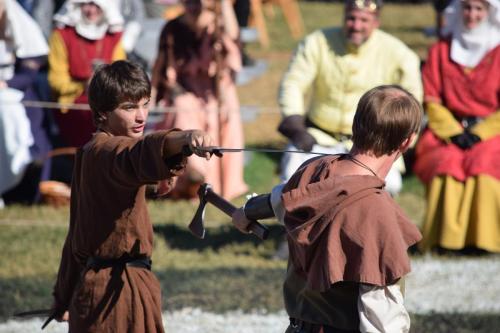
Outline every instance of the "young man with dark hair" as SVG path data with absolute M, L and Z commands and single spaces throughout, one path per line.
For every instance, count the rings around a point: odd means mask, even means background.
M 153 244 L 153 232 L 147 209 L 145 197 L 145 186 L 162 180 L 171 179 L 185 169 L 186 159 L 183 152 L 186 146 L 198 156 L 209 158 L 200 148 L 210 146 L 211 140 L 205 133 L 195 130 L 182 131 L 178 130 L 162 131 L 143 136 L 151 89 L 147 74 L 138 66 L 125 61 L 118 61 L 108 65 L 103 65 L 95 73 L 89 87 L 89 101 L 98 131 L 89 142 L 79 149 L 76 155 L 71 194 L 70 225 L 54 290 L 54 303 L 53 310 L 58 320 L 69 320 L 69 332 L 163 332 L 160 284 L 151 271 L 151 256 Z
M 286 184 L 275 187 L 271 194 L 263 195 L 252 198 L 233 215 L 233 222 L 241 231 L 246 232 L 249 219 L 257 219 L 275 215 L 286 228 L 289 251 L 289 263 L 284 284 L 284 301 L 291 323 L 286 333 L 351 332 L 408 332 L 410 324 L 408 314 L 403 303 L 403 278 L 410 270 L 410 262 L 407 252 L 408 247 L 416 243 L 421 237 L 417 227 L 409 220 L 384 188 L 384 179 L 396 159 L 407 150 L 418 133 L 422 118 L 422 110 L 419 102 L 408 92 L 397 86 L 379 86 L 365 93 L 359 102 L 353 121 L 353 147 L 349 153 L 313 158 L 302 165 Z

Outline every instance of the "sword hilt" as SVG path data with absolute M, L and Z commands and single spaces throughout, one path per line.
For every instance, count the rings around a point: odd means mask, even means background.
M 231 217 L 237 208 L 228 201 L 223 198 L 215 193 L 211 188 L 207 188 L 205 196 L 206 201 L 211 203 L 222 211 L 227 215 Z M 254 234 L 258 237 L 263 240 L 267 239 L 269 233 L 269 229 L 265 226 L 260 223 L 256 220 L 252 220 L 248 227 L 249 231 Z
M 218 147 L 202 147 L 204 148 L 199 148 L 199 150 L 208 152 L 218 157 L 222 157 L 223 155 L 220 148 Z M 182 147 L 182 154 L 187 157 L 191 156 L 194 153 L 188 145 L 186 145 Z

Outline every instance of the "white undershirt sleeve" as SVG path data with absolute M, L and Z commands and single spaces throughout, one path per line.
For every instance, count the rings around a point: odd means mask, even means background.
M 405 307 L 400 285 L 396 284 L 382 287 L 366 284 L 360 284 L 359 290 L 358 307 L 360 322 L 360 332 L 365 333 L 405 333 L 409 332 L 410 324 L 410 319 Z

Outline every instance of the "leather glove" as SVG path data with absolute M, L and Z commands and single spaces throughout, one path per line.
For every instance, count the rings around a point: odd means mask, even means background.
M 293 115 L 284 118 L 278 127 L 278 131 L 291 140 L 292 143 L 299 149 L 306 151 L 311 151 L 314 144 L 316 144 L 314 137 L 307 132 L 307 128 L 305 125 L 305 121 L 304 116 L 298 115 Z
M 462 132 L 464 133 L 450 137 L 451 142 L 463 150 L 465 150 L 469 149 L 475 144 L 481 141 L 480 137 L 474 134 L 467 131 Z

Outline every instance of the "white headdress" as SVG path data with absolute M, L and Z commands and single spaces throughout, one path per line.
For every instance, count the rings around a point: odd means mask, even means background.
M 500 44 L 500 0 L 486 0 L 489 4 L 489 10 L 487 18 L 474 29 L 466 29 L 463 22 L 462 13 L 462 0 L 454 0 L 444 11 L 445 24 L 442 30 L 443 35 L 451 35 L 452 39 L 451 46 L 451 59 L 460 64 L 467 67 L 475 67 L 487 53 Z
M 11 37 L 13 44 L 13 48 L 16 56 L 20 58 L 25 58 L 41 56 L 48 54 L 48 46 L 41 30 L 37 23 L 24 10 L 15 0 L 5 0 L 5 7 L 7 18 L 6 34 Z
M 95 40 L 101 39 L 107 31 L 112 32 L 118 32 L 123 30 L 124 20 L 120 12 L 117 2 L 108 0 L 68 0 L 54 16 L 55 24 L 60 27 L 65 26 L 74 26 L 78 34 L 88 39 Z M 93 3 L 100 7 L 103 12 L 103 21 L 97 24 L 87 22 L 83 19 L 81 11 L 81 4 L 85 3 Z

